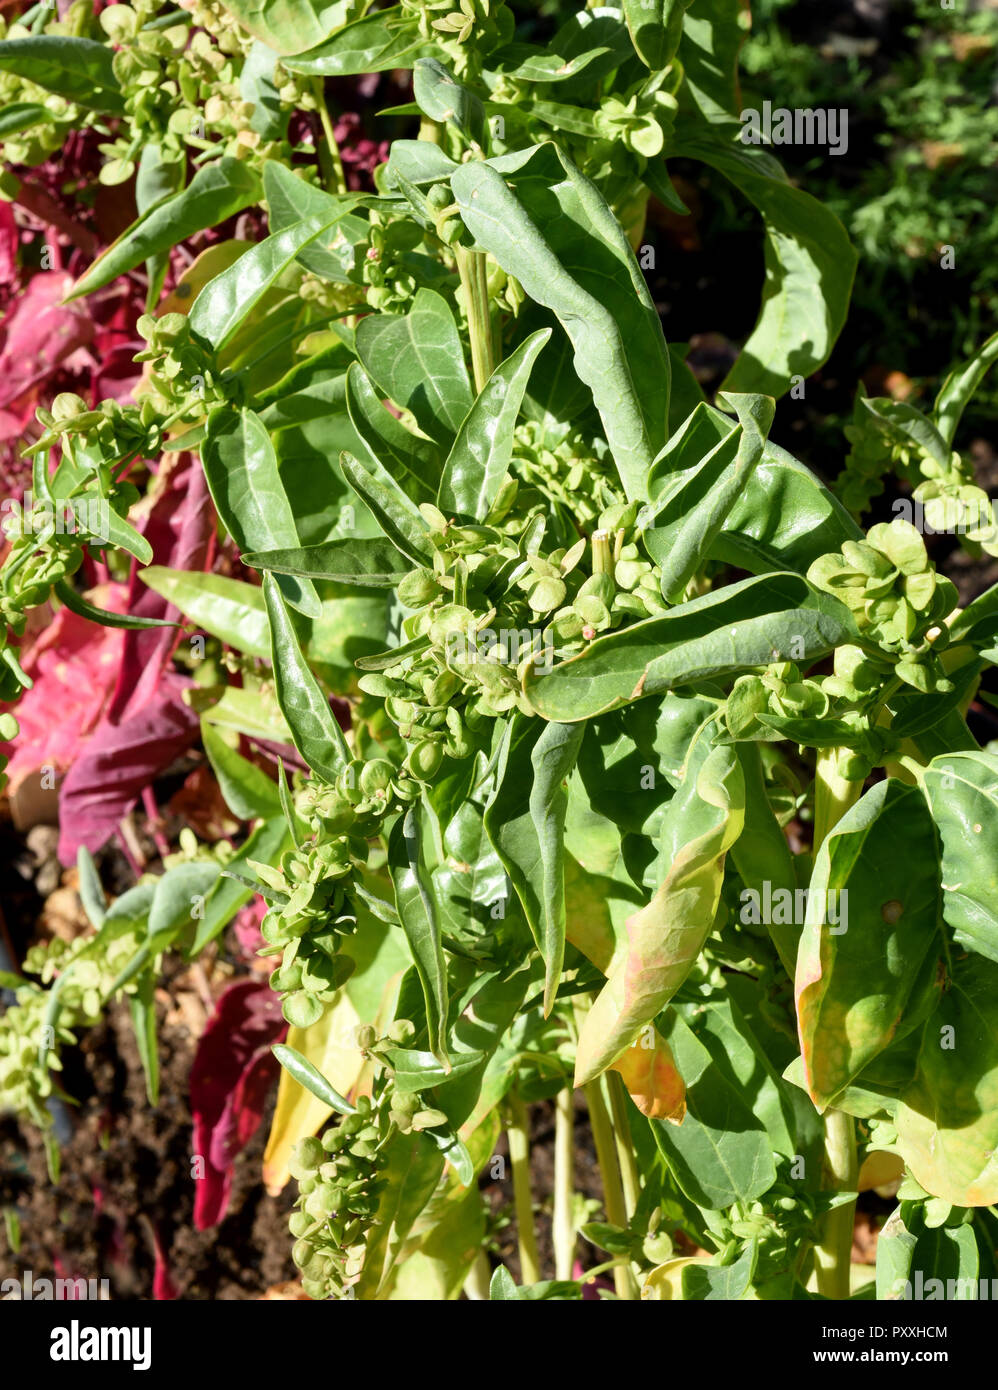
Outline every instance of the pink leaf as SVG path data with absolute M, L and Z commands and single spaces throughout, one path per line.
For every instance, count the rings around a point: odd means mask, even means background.
M 48 765 L 61 775 L 81 757 L 86 740 L 101 718 L 115 684 L 124 637 L 122 630 L 100 627 L 62 607 L 22 654 L 22 664 L 35 683 L 15 707 L 21 732 L 12 744 L 0 746 L 0 752 L 9 755 L 9 790 L 12 795 L 25 777 Z M 90 601 L 113 612 L 125 612 L 126 587 L 112 583 L 88 594 Z
M 136 713 L 115 725 L 105 718 L 94 733 L 82 756 L 74 763 L 60 789 L 59 808 L 60 828 L 59 857 L 65 865 L 73 862 L 80 845 L 94 852 L 109 838 L 143 790 L 196 742 L 200 727 L 198 715 L 182 702 L 181 694 L 192 682 L 170 671 L 162 679 L 158 693 Z
M 226 1213 L 231 1188 L 234 1160 L 258 1128 L 269 1092 L 279 1068 L 269 1048 L 285 1036 L 287 1026 L 281 1014 L 279 1002 L 265 981 L 243 980 L 229 986 L 220 997 L 198 1045 L 190 1076 L 190 1100 L 194 1121 L 193 1153 L 204 1159 L 205 1171 L 197 1186 L 195 1200 L 195 1227 L 203 1231 L 219 1223 Z

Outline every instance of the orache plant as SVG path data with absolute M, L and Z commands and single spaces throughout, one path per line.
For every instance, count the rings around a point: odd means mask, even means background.
M 113 179 L 151 120 L 169 152 L 182 125 L 132 96 L 150 52 L 191 105 L 180 69 L 211 42 L 272 78 L 205 132 L 190 182 L 152 203 L 75 285 L 80 297 L 148 264 L 152 292 L 136 403 L 56 400 L 35 451 L 34 494 L 64 508 L 92 494 L 111 500 L 111 543 L 147 564 L 150 548 L 126 519 L 130 462 L 197 450 L 221 526 L 262 584 L 159 565 L 142 577 L 210 639 L 211 676 L 186 694 L 228 806 L 251 831 L 237 851 L 188 843 L 167 872 L 106 907 L 86 852 L 79 868 L 96 934 L 64 954 L 29 961 L 54 988 L 22 984 L 0 1027 L 0 1074 L 19 1109 L 44 1126 L 58 1044 L 120 990 L 129 996 L 147 1067 L 154 1070 L 152 986 L 164 950 L 202 951 L 256 891 L 268 903 L 262 931 L 289 1032 L 265 1176 L 298 1181 L 293 1254 L 311 1298 L 487 1297 L 486 1220 L 476 1185 L 506 1127 L 523 1281 L 496 1270 L 492 1298 L 577 1298 L 571 1088 L 583 1088 L 604 1185 L 605 1220 L 581 1226 L 620 1298 L 847 1298 L 856 1190 L 905 1173 L 899 1209 L 880 1238 L 876 1292 L 893 1298 L 912 1270 L 991 1268 L 998 1191 L 998 936 L 992 871 L 998 760 L 975 743 L 963 716 L 996 644 L 998 589 L 961 611 L 914 526 L 900 520 L 864 531 L 810 470 L 768 440 L 777 398 L 825 359 L 844 318 L 854 259 L 840 226 L 763 152 L 738 143 L 739 4 L 696 1 L 579 10 L 544 48 L 517 40 L 511 13 L 495 0 L 410 0 L 388 9 L 231 3 L 179 15 L 163 6 L 113 6 L 100 21 L 126 63 L 123 108 L 94 82 L 89 108 L 115 118 Z M 713 406 L 665 337 L 638 260 L 648 193 L 676 207 L 665 161 L 682 153 L 728 177 L 764 214 L 766 277 L 760 320 Z M 346 191 L 332 142 L 319 147 L 321 179 L 279 142 L 304 89 L 330 135 L 322 78 L 410 67 L 419 139 L 395 141 L 370 193 Z M 30 533 L 0 571 L 9 622 L 50 592 L 98 620 L 70 583 L 88 537 Z M 541 1280 L 530 1192 L 528 1105 L 555 1102 L 554 1281 Z M 174 242 L 263 200 L 270 230 L 258 243 L 226 239 L 204 252 L 160 305 L 156 279 Z M 0 43 L 0 67 L 32 52 L 31 81 L 60 92 L 51 53 L 96 57 L 96 39 L 27 37 Z M 241 138 L 277 90 L 275 145 Z M 948 388 L 947 419 L 957 416 L 977 375 L 970 368 Z M 294 747 L 274 781 L 252 749 Z

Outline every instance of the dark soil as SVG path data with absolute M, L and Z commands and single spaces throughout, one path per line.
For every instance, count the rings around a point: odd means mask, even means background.
M 20 1128 L 10 1116 L 0 1117 L 0 1206 L 15 1208 L 23 1240 L 19 1254 L 0 1248 L 0 1279 L 32 1269 L 36 1277 L 66 1276 L 108 1279 L 111 1299 L 150 1299 L 153 1295 L 154 1255 L 151 1233 L 156 1232 L 175 1291 L 185 1299 L 251 1299 L 294 1274 L 287 1227 L 292 1191 L 272 1199 L 260 1183 L 260 1165 L 273 1107 L 273 1100 L 256 1135 L 237 1159 L 229 1213 L 217 1229 L 199 1233 L 193 1228 L 192 1123 L 186 1095 L 195 1042 L 184 1025 L 164 1022 L 165 1006 L 161 1004 L 158 1023 L 162 1077 L 160 1105 L 150 1108 L 127 1008 L 113 1007 L 105 1024 L 84 1035 L 79 1049 L 66 1049 L 66 1089 L 80 1101 L 69 1142 L 63 1147 L 59 1182 L 53 1185 L 48 1178 L 44 1148 L 38 1133 Z

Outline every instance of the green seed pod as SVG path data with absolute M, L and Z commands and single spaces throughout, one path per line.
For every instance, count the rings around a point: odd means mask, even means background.
M 412 1125 L 413 1129 L 420 1131 L 446 1124 L 447 1118 L 445 1113 L 437 1109 L 426 1109 L 418 1112 L 413 1116 Z
M 294 1150 L 296 1159 L 301 1166 L 307 1170 L 316 1170 L 319 1166 L 323 1159 L 323 1151 L 321 1143 L 317 1138 L 310 1136 L 298 1141 Z
M 403 1018 L 393 1021 L 389 1026 L 387 1032 L 389 1038 L 394 1042 L 403 1046 L 414 1038 L 416 1033 L 415 1023 L 408 1019 Z
M 444 754 L 443 746 L 439 742 L 423 741 L 417 745 L 411 750 L 407 759 L 407 768 L 418 781 L 430 782 L 436 774 L 443 760 Z
M 374 759 L 364 765 L 359 778 L 360 789 L 365 796 L 369 797 L 390 787 L 395 771 L 391 763 L 383 759 Z
M 361 1050 L 367 1051 L 377 1042 L 378 1038 L 377 1032 L 373 1026 L 369 1024 L 362 1024 L 357 1027 L 355 1034 L 357 1045 Z
M 398 585 L 398 595 L 401 602 L 410 608 L 418 609 L 424 606 L 440 595 L 441 590 L 431 571 L 425 568 L 419 568 L 406 575 Z

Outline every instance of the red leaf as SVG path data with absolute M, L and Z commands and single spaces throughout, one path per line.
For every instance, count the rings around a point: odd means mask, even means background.
M 200 727 L 199 716 L 182 702 L 180 693 L 192 683 L 188 679 L 169 671 L 162 679 L 157 695 L 136 713 L 115 725 L 105 718 L 94 733 L 81 757 L 71 768 L 60 790 L 59 805 L 60 832 L 59 855 L 64 865 L 73 863 L 80 845 L 94 852 L 104 844 L 143 790 L 196 742 Z
M 221 1221 L 227 1210 L 235 1158 L 259 1127 L 268 1093 L 280 1068 L 269 1048 L 284 1037 L 287 1029 L 277 999 L 265 981 L 243 980 L 228 987 L 220 997 L 198 1045 L 190 1076 L 190 1100 L 194 1121 L 193 1153 L 204 1160 L 205 1171 L 196 1188 L 194 1217 L 197 1230 L 207 1230 Z

